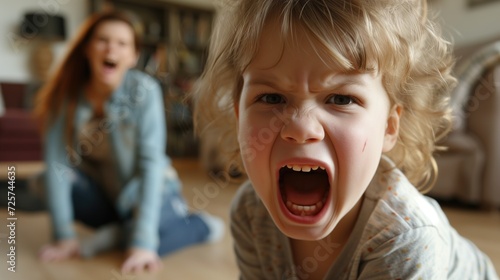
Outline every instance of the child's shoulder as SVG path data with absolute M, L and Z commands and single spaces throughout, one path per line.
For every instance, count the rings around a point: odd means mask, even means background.
M 251 182 L 249 181 L 241 185 L 233 198 L 230 212 L 231 228 L 233 235 L 236 239 L 240 239 L 252 231 L 252 238 L 259 240 L 263 245 L 262 241 L 273 239 L 277 240 L 283 237 L 283 236 L 274 223 L 267 211 L 264 205 L 253 188 Z
M 389 227 L 394 234 L 401 233 L 414 229 L 428 227 L 436 229 L 438 233 L 443 233 L 449 226 L 448 221 L 437 202 L 432 199 L 421 194 L 408 180 L 402 172 L 398 168 L 393 168 L 389 171 L 378 171 L 374 178 L 365 195 L 365 199 L 372 201 L 374 207 L 371 214 L 370 222 L 378 224 L 381 230 L 387 230 Z M 383 158 L 381 163 L 382 169 L 386 170 L 392 163 L 389 159 Z
M 444 213 L 436 201 L 423 195 L 411 184 L 400 170 L 394 168 L 386 172 L 378 171 L 366 192 L 360 216 L 361 221 L 356 226 L 356 230 L 361 231 L 361 237 L 356 243 L 360 253 L 360 262 L 364 263 L 365 269 L 378 271 L 381 262 L 389 265 L 404 262 L 409 266 L 420 268 L 410 272 L 425 276 L 424 279 L 491 279 L 486 277 L 477 277 L 484 274 L 492 275 L 492 280 L 497 278 L 489 260 L 474 246 L 470 242 L 459 235 L 450 225 Z M 411 277 L 391 274 L 407 273 L 410 271 L 398 270 L 386 270 L 391 276 L 383 279 L 392 279 L 397 278 L 406 279 Z M 384 159 L 379 170 L 387 170 L 387 163 L 393 164 L 390 160 Z M 366 263 L 372 263 L 371 268 Z
M 240 213 L 244 212 L 248 215 L 250 215 L 249 213 L 257 210 L 258 209 L 263 207 L 263 205 L 254 189 L 253 188 L 251 182 L 247 181 L 240 186 L 232 200 L 231 207 L 231 213 Z

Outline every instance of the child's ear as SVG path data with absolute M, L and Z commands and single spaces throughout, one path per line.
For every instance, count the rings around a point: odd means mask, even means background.
M 233 103 L 233 107 L 236 118 L 236 131 L 239 132 L 239 100 L 235 100 Z
M 233 104 L 234 111 L 237 119 L 239 119 L 239 103 L 236 99 Z
M 398 138 L 399 130 L 400 119 L 402 112 L 402 106 L 395 104 L 391 109 L 387 120 L 383 146 L 383 152 L 388 152 L 394 147 L 396 143 Z
M 233 106 L 236 118 L 239 119 L 239 105 L 243 87 L 243 79 L 241 76 L 236 83 L 235 92 L 238 92 L 237 97 L 233 98 Z

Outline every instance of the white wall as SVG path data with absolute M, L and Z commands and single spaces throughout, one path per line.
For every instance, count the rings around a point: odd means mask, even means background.
M 67 37 L 71 38 L 75 33 L 79 26 L 87 16 L 89 9 L 87 0 L 0 0 L 0 81 L 21 82 L 29 82 L 32 78 L 28 65 L 32 43 L 22 39 L 19 35 L 18 29 L 23 17 L 24 13 L 28 11 L 41 11 L 48 14 L 58 13 L 64 16 L 66 21 L 66 29 Z M 58 43 L 54 46 L 56 61 L 63 56 L 68 40 L 64 42 Z
M 430 7 L 431 11 L 438 12 L 443 23 L 444 30 L 449 38 L 453 38 L 456 47 L 463 47 L 486 41 L 493 38 L 500 38 L 500 1 L 483 4 L 472 8 L 467 6 L 467 0 L 432 0 Z

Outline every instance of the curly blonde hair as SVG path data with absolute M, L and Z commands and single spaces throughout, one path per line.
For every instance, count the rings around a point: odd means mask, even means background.
M 233 0 L 222 3 L 215 24 L 207 63 L 203 74 L 193 90 L 195 123 L 202 138 L 205 132 L 217 137 L 218 149 L 227 165 L 242 167 L 236 133 L 236 118 L 234 107 L 240 96 L 242 84 L 242 73 L 253 57 L 258 47 L 259 37 L 268 19 L 278 19 L 281 24 L 283 37 L 293 36 L 297 25 L 304 29 L 315 42 L 316 53 L 320 55 L 326 63 L 335 63 L 347 71 L 379 71 L 383 77 L 382 81 L 392 104 L 398 104 L 403 108 L 397 145 L 388 154 L 413 184 L 423 192 L 423 187 L 433 185 L 430 180 L 438 175 L 433 153 L 440 147 L 435 144 L 450 130 L 449 92 L 455 81 L 451 74 L 453 64 L 450 43 L 443 39 L 435 23 L 427 17 L 426 0 Z

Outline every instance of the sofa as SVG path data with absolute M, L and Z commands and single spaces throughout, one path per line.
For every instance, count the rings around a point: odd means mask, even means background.
M 449 135 L 441 144 L 449 148 L 436 154 L 436 159 L 439 171 L 435 185 L 429 195 L 442 200 L 451 200 L 491 209 L 500 207 L 500 40 L 466 49 L 468 51 L 457 51 L 459 60 L 454 70 L 459 83 L 452 93 L 451 102 L 454 118 L 453 129 Z
M 42 146 L 40 134 L 34 119 L 31 114 L 31 100 L 30 96 L 33 91 L 31 86 L 22 83 L 0 82 L 0 92 L 3 103 L 3 109 L 0 115 L 0 162 L 38 161 L 42 160 Z

